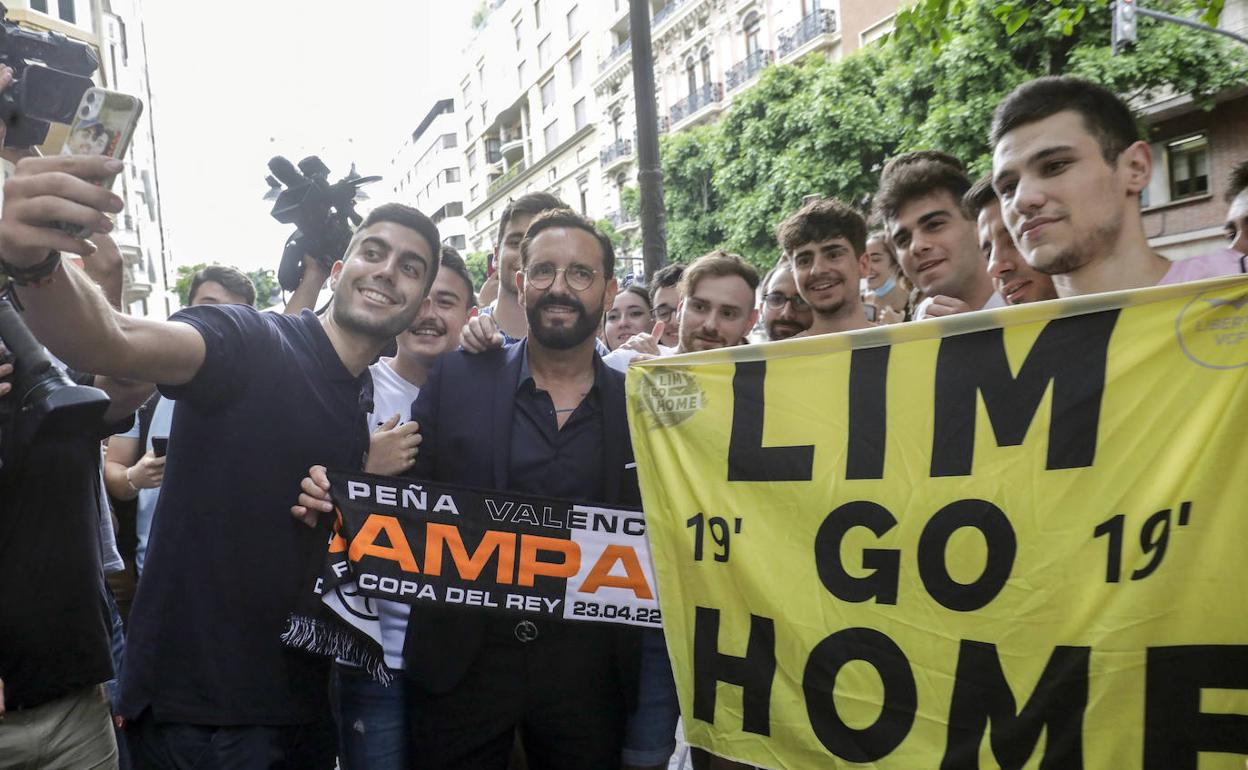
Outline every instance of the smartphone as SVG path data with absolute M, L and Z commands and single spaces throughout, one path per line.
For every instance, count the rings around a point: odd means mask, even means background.
M 153 455 L 158 458 L 166 456 L 168 445 L 168 437 L 154 437 L 151 438 L 152 443 Z
M 61 152 L 62 155 L 104 155 L 118 159 L 123 158 L 132 138 L 143 108 L 143 102 L 135 97 L 99 88 L 93 86 L 83 94 Z M 90 230 L 62 224 L 62 228 L 75 238 L 84 238 L 91 234 Z M 96 181 L 103 187 L 111 187 L 113 178 Z

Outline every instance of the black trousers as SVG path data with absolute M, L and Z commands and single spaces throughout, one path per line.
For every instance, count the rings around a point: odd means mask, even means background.
M 538 638 L 522 642 L 514 632 L 518 621 L 503 619 L 492 621 L 484 646 L 462 681 L 448 693 L 433 696 L 407 681 L 411 767 L 432 770 L 506 770 L 517 728 L 532 770 L 610 770 L 619 766 L 627 710 L 616 658 L 613 627 L 588 624 L 539 623 Z
M 336 742 L 332 724 L 328 721 L 306 725 L 274 726 L 253 725 L 224 727 L 181 723 L 157 723 L 148 710 L 139 719 L 127 723 L 124 732 L 134 770 L 298 770 L 332 770 L 335 764 Z

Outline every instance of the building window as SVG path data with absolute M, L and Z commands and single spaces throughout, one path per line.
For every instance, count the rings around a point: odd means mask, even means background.
M 711 82 L 711 73 L 710 52 L 707 47 L 702 47 L 700 54 L 703 84 L 706 85 Z
M 453 148 L 457 147 L 457 137 L 454 133 L 443 134 L 440 138 L 442 148 Z
M 821 6 L 821 0 L 802 0 L 802 11 L 803 17 L 809 16 L 819 10 Z
M 539 43 L 538 48 L 539 67 L 543 69 L 546 67 L 549 61 L 550 49 L 550 36 L 548 35 Z
M 47 14 L 48 10 L 47 0 L 30 0 L 30 7 L 34 10 Z
M 463 235 L 454 235 L 445 240 L 450 247 L 460 251 L 464 250 L 466 247 L 466 237 Z
M 578 14 L 579 6 L 574 5 L 566 14 L 568 40 L 572 40 L 579 30 Z
M 621 134 L 622 128 L 623 112 L 621 108 L 617 106 L 612 112 L 611 116 L 612 134 L 614 140 L 618 141 L 622 138 Z
M 552 151 L 559 143 L 558 128 L 558 121 L 556 120 L 547 125 L 544 131 L 544 135 L 546 150 L 548 152 Z
M 1167 163 L 1170 173 L 1170 196 L 1173 200 L 1209 194 L 1208 166 L 1209 162 L 1209 148 L 1207 135 L 1202 134 L 1166 143 Z
M 579 190 L 580 212 L 583 215 L 587 215 L 587 189 L 582 186 Z
M 466 107 L 472 104 L 470 81 L 466 79 L 462 85 L 462 104 Z
M 470 188 L 469 197 L 470 200 L 476 200 L 479 196 L 479 186 L 474 185 Z
M 583 97 L 574 104 L 574 130 L 579 130 L 587 124 L 587 112 L 586 101 Z
M 445 207 L 445 217 L 455 217 L 463 215 L 463 206 L 462 202 L 448 202 Z
M 471 174 L 475 172 L 477 163 L 477 156 L 476 149 L 474 148 L 467 153 L 467 165 L 469 173 Z
M 534 0 L 533 4 L 535 24 L 535 28 L 540 28 L 542 24 L 541 17 L 541 0 Z
M 74 0 L 58 0 L 58 15 L 62 20 L 72 24 L 76 22 L 76 17 Z
M 518 75 L 518 81 L 519 87 L 523 89 L 526 79 L 526 69 L 527 61 L 522 60 L 519 64 L 517 69 Z
M 520 50 L 522 46 L 522 31 L 521 20 L 518 16 L 513 22 L 513 26 L 516 49 Z
M 557 171 L 556 167 L 552 166 L 548 171 L 548 181 L 552 183 L 557 179 Z
M 460 181 L 461 177 L 459 168 L 455 167 L 446 169 L 445 169 L 443 173 L 444 178 L 447 183 L 455 183 Z
M 544 111 L 552 106 L 556 98 L 555 91 L 555 79 L 552 77 L 542 83 L 540 87 L 542 107 Z
M 580 84 L 583 74 L 583 59 L 581 51 L 579 49 L 569 60 L 570 81 L 572 86 L 575 87 Z
M 761 25 L 759 13 L 752 11 L 747 16 L 743 25 L 743 30 L 747 57 L 756 53 L 760 48 L 760 31 Z
M 696 66 L 692 57 L 687 57 L 685 63 L 686 76 L 689 95 L 693 95 L 697 90 L 697 79 Z
M 470 138 L 475 135 L 474 122 L 474 117 L 468 117 L 465 123 L 466 136 Z

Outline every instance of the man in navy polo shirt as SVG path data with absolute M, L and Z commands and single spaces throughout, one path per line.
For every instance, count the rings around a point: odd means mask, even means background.
M 321 566 L 329 522 L 311 530 L 288 516 L 289 498 L 313 462 L 359 468 L 368 442 L 364 419 L 371 406 L 371 380 L 366 369 L 389 340 L 412 325 L 437 271 L 437 226 L 417 210 L 397 205 L 380 206 L 364 221 L 335 270 L 338 279 L 330 311 L 320 318 L 309 312 L 293 318 L 237 306 L 206 306 L 179 312 L 167 323 L 134 318 L 112 311 L 97 288 L 78 272 L 58 264 L 56 252 L 89 253 L 90 246 L 48 223 L 62 221 L 103 233 L 113 226 L 104 213 L 120 211 L 121 199 L 89 181 L 118 173 L 121 164 L 103 157 L 23 158 L 6 187 L 0 227 L 0 260 L 42 277 L 18 291 L 28 323 L 42 341 L 68 364 L 106 375 L 159 383 L 165 396 L 179 401 L 161 495 L 150 539 L 145 579 L 135 600 L 120 706 L 136 764 L 142 767 L 333 767 L 333 733 L 327 721 L 327 667 L 319 661 L 288 649 L 279 641 L 286 619 Z

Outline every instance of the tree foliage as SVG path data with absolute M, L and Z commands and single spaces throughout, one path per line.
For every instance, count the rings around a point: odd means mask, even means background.
M 828 195 L 867 208 L 884 161 L 893 154 L 919 148 L 938 148 L 963 158 L 974 175 L 991 167 L 986 137 L 994 107 L 1005 94 L 1024 81 L 1047 74 L 1070 74 L 1097 81 L 1133 100 L 1170 93 L 1187 94 L 1208 109 L 1218 93 L 1240 86 L 1248 75 L 1248 56 L 1220 38 L 1146 18 L 1139 19 L 1139 43 L 1128 53 L 1114 57 L 1110 49 L 1111 12 L 1106 0 L 923 0 L 900 14 L 897 33 L 836 63 L 815 55 L 798 64 L 768 67 L 754 86 L 737 96 L 721 122 L 663 137 L 662 149 L 669 258 L 684 262 L 719 246 L 740 253 L 761 268 L 770 268 L 777 255 L 774 228 L 808 194 Z M 1221 0 L 1186 0 L 1152 5 L 1175 14 L 1220 13 Z
M 463 259 L 472 278 L 475 289 L 479 291 L 487 278 L 488 264 L 491 252 L 487 251 L 480 251 L 466 254 Z

